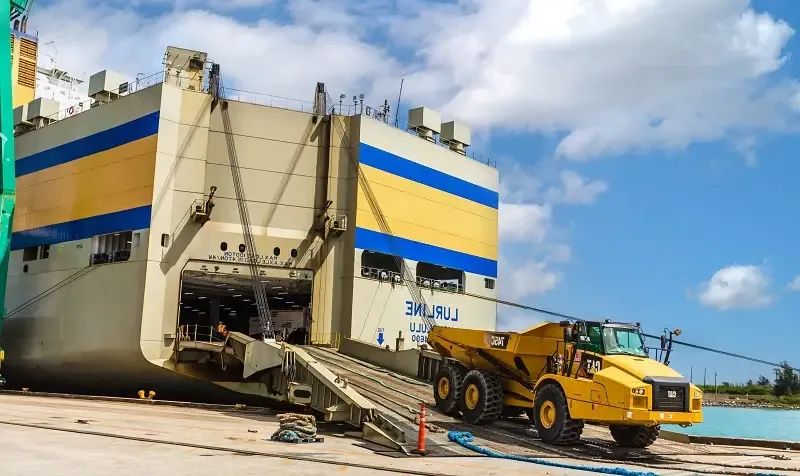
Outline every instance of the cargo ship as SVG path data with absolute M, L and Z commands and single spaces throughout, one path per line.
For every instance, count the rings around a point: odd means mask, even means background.
M 132 396 L 140 389 L 156 389 L 164 398 L 218 399 L 237 394 L 262 395 L 264 387 L 222 370 L 218 362 L 184 343 L 217 342 L 220 322 L 229 331 L 258 338 L 259 318 L 252 278 L 256 272 L 264 287 L 272 325 L 291 343 L 335 346 L 344 340 L 399 350 L 418 348 L 426 341 L 425 314 L 446 326 L 492 330 L 496 327 L 499 180 L 497 168 L 469 157 L 470 128 L 456 121 L 443 122 L 437 111 L 422 106 L 409 110 L 409 125 L 396 122 L 385 107 L 371 109 L 357 99 L 352 105 L 332 100 L 322 84 L 309 85 L 309 101 L 295 101 L 225 88 L 212 91 L 214 68 L 204 52 L 169 46 L 164 56 L 163 71 L 131 80 L 109 69 L 89 76 L 86 101 L 65 106 L 53 98 L 38 97 L 15 108 L 17 207 L 14 219 L 6 301 L 7 316 L 0 340 L 6 356 L 2 371 L 11 386 L 58 392 L 101 392 Z M 422 309 L 405 273 L 410 272 L 427 305 Z M 243 221 L 253 237 L 249 247 Z M 225 110 L 217 103 L 222 89 Z M 231 142 L 237 159 L 231 160 Z

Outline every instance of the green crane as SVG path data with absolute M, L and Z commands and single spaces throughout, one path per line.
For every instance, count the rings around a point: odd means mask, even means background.
M 16 196 L 15 177 L 15 163 L 13 123 L 12 72 L 10 34 L 0 38 L 0 180 L 2 186 L 2 197 L 0 197 L 0 249 L 2 253 L 0 257 L 0 301 L 2 305 L 0 316 L 0 334 L 6 316 L 5 299 L 12 230 L 12 222 Z M 0 18 L 7 18 L 9 22 L 9 34 L 11 26 L 11 22 L 28 12 L 32 0 L 0 0 Z M 0 365 L 4 357 L 4 353 L 0 347 Z M 6 383 L 0 374 L 0 386 Z

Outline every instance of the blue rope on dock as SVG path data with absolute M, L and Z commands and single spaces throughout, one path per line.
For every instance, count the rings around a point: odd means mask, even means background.
M 473 443 L 473 435 L 468 432 L 460 432 L 452 431 L 448 433 L 448 439 L 466 448 L 478 453 L 491 457 L 531 463 L 560 468 L 585 471 L 622 476 L 660 476 L 656 473 L 650 472 L 634 471 L 619 467 L 612 467 L 594 466 L 564 463 L 524 456 L 510 455 L 479 446 Z
M 619 467 L 610 467 L 596 466 L 562 463 L 554 461 L 522 456 L 510 455 L 479 446 L 473 443 L 474 439 L 473 435 L 468 432 L 462 432 L 450 431 L 448 434 L 448 439 L 466 448 L 489 457 L 498 458 L 543 465 L 565 469 L 569 469 L 585 471 L 622 476 L 659 476 L 658 473 L 637 471 L 634 471 Z M 754 476 L 781 476 L 775 473 L 749 473 Z

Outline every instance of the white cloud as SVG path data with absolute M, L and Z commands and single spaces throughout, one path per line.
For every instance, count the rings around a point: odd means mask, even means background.
M 245 24 L 222 14 L 200 10 L 174 11 L 158 16 L 149 17 L 130 9 L 121 9 L 84 0 L 62 0 L 52 4 L 38 7 L 32 19 L 40 33 L 41 43 L 56 39 L 59 66 L 77 74 L 90 74 L 108 68 L 133 76 L 140 72 L 153 73 L 162 70 L 161 60 L 166 47 L 172 45 L 208 52 L 211 60 L 220 63 L 227 88 L 234 83 L 238 88 L 311 101 L 316 81 L 324 81 L 332 96 L 338 96 L 338 91 L 370 91 L 379 76 L 394 75 L 398 68 L 398 64 L 379 47 L 368 44 L 359 39 L 355 29 L 320 29 L 308 24 L 282 24 L 275 21 L 255 18 Z M 239 0 L 253 3 L 257 0 Z
M 649 148 L 678 149 L 696 141 L 717 140 L 741 129 L 780 128 L 791 104 L 797 103 L 795 84 L 764 90 L 764 78 L 781 68 L 785 61 L 783 49 L 794 32 L 786 23 L 754 11 L 747 0 L 628 0 L 623 2 L 603 0 L 464 0 L 452 5 L 426 9 L 401 29 L 404 35 L 416 33 L 422 46 L 420 76 L 406 81 L 413 88 L 415 79 L 440 95 L 443 112 L 459 117 L 474 125 L 570 132 L 557 148 L 560 155 L 575 159 Z
M 513 301 L 532 295 L 540 295 L 552 290 L 563 280 L 563 273 L 559 271 L 551 269 L 547 261 L 532 261 L 525 262 L 522 266 L 515 265 L 512 270 L 501 277 L 504 288 L 504 296 Z
M 542 205 L 527 203 L 520 204 L 500 203 L 499 210 L 499 232 L 501 241 L 508 242 L 525 242 L 542 243 L 546 236 L 551 225 L 552 210 L 550 206 L 546 204 Z
M 787 284 L 787 289 L 791 291 L 800 291 L 800 276 L 796 276 L 794 279 Z
M 543 322 L 542 315 L 520 309 L 510 308 L 506 308 L 498 309 L 498 324 L 497 329 L 504 331 L 521 332 L 539 323 Z
M 696 141 L 714 140 L 740 133 L 783 127 L 798 109 L 800 89 L 795 81 L 768 88 L 767 76 L 784 66 L 784 47 L 794 32 L 786 23 L 754 11 L 747 0 L 628 0 L 624 2 L 604 0 L 459 0 L 449 3 L 415 0 L 288 0 L 235 0 L 224 4 L 207 0 L 137 0 L 126 4 L 118 0 L 57 0 L 37 7 L 30 26 L 39 30 L 43 43 L 58 37 L 59 65 L 73 72 L 90 74 L 106 67 L 130 74 L 159 71 L 164 48 L 169 44 L 206 51 L 222 66 L 225 77 L 246 89 L 304 99 L 310 98 L 316 81 L 324 81 L 335 98 L 339 92 L 366 93 L 371 104 L 396 95 L 400 76 L 405 76 L 404 98 L 439 108 L 445 116 L 468 121 L 479 136 L 482 128 L 501 127 L 511 129 L 569 133 L 557 147 L 558 154 L 573 159 L 651 148 L 678 149 Z M 753 145 L 746 143 L 743 152 L 750 164 L 754 162 Z M 159 4 L 173 9 L 160 15 L 151 10 Z M 234 18 L 241 7 L 248 15 Z
M 544 195 L 547 200 L 552 203 L 579 204 L 589 204 L 594 203 L 598 196 L 608 190 L 608 183 L 598 180 L 588 181 L 577 173 L 570 170 L 565 170 L 561 172 L 561 186 L 548 188 Z
M 703 284 L 699 296 L 700 301 L 703 305 L 721 310 L 746 309 L 764 308 L 772 304 L 774 300 L 770 293 L 770 281 L 766 274 L 756 265 L 733 265 L 718 270 L 709 280 Z
M 540 195 L 542 184 L 542 178 L 530 172 L 530 169 L 526 170 L 522 163 L 514 161 L 508 165 L 500 168 L 501 174 L 501 179 L 499 192 L 501 201 L 508 203 L 520 203 L 541 199 Z

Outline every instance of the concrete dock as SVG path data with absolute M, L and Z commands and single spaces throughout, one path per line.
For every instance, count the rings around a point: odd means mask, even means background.
M 583 471 L 568 470 L 515 461 L 474 456 L 406 457 L 343 435 L 350 427 L 320 423 L 319 432 L 325 439 L 324 443 L 290 444 L 269 441 L 269 437 L 278 427 L 276 415 L 270 411 L 210 410 L 160 405 L 2 394 L 0 398 L 0 458 L 4 475 L 52 474 L 57 475 L 134 475 L 171 476 L 177 473 L 216 476 L 221 473 L 241 475 L 263 475 L 278 471 L 301 475 L 358 474 L 480 475 L 589 474 Z M 741 474 L 751 474 L 762 471 L 716 467 L 714 459 L 732 462 L 736 459 L 707 455 L 702 464 L 690 469 L 679 465 L 668 471 L 648 469 L 629 464 L 623 466 L 635 471 L 650 471 L 660 474 L 690 474 L 714 469 Z M 800 471 L 800 453 L 789 452 L 791 460 L 776 461 L 768 456 L 777 452 L 766 450 L 751 450 L 745 460 L 751 464 L 770 460 L 772 465 L 782 465 L 783 471 L 772 471 L 776 474 L 795 474 Z M 554 457 L 553 462 L 619 467 L 621 463 L 588 463 L 576 458 Z
M 320 432 L 325 439 L 324 443 L 292 444 L 265 441 L 278 427 L 276 415 L 231 411 L 213 411 L 188 408 L 54 398 L 2 395 L 0 399 L 0 458 L 4 475 L 136 475 L 147 474 L 153 476 L 184 474 L 217 476 L 222 473 L 240 476 L 269 474 L 276 471 L 299 475 L 364 474 L 500 475 L 565 474 L 523 463 L 482 458 L 398 458 L 377 454 L 360 440 L 342 435 L 350 428 L 337 426 L 330 428 L 320 423 Z

